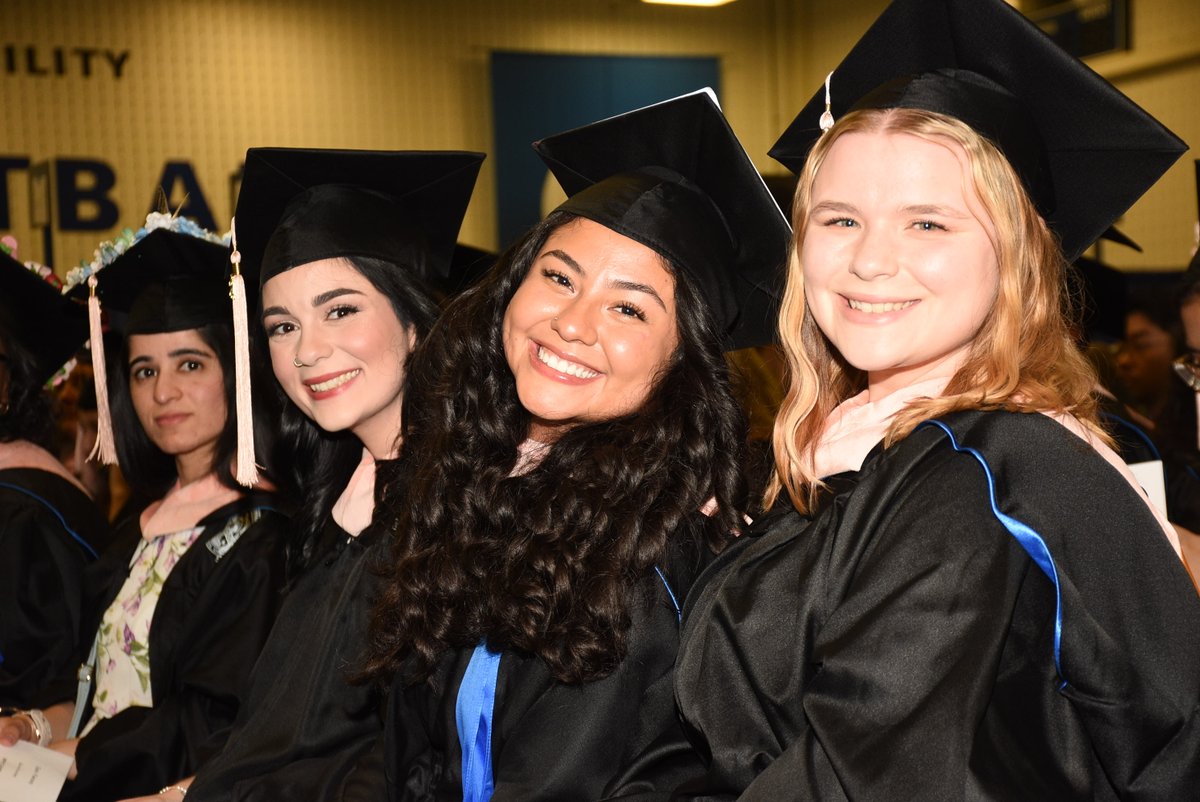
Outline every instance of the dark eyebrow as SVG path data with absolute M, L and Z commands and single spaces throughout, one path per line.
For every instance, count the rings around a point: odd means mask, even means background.
M 575 271 L 582 275 L 586 275 L 586 273 L 580 265 L 569 255 L 565 252 L 559 249 L 553 249 L 544 253 L 543 256 L 553 256 L 560 260 Z
M 206 350 L 194 348 L 181 348 L 170 351 L 168 355 L 171 358 L 177 358 L 183 356 L 198 356 L 210 358 L 214 357 L 213 353 Z
M 648 285 L 636 282 L 618 279 L 609 282 L 609 286 L 618 289 L 643 293 L 652 297 L 662 309 L 666 311 L 665 303 L 655 290 Z M 586 271 L 569 255 L 560 249 L 555 249 L 545 252 L 544 256 L 553 256 L 563 262 L 581 275 L 586 276 Z
M 346 295 L 363 295 L 362 291 L 348 288 L 338 288 L 321 293 L 313 297 L 312 304 L 313 308 L 321 306 L 338 297 Z M 263 309 L 262 315 L 263 319 L 273 315 L 286 315 L 290 314 L 289 310 L 283 306 L 274 306 Z
M 207 358 L 215 358 L 213 353 L 206 350 L 194 348 L 182 348 L 173 350 L 168 353 L 168 357 L 172 359 L 178 358 L 184 356 L 197 356 Z M 129 366 L 132 367 L 143 362 L 153 362 L 153 357 L 146 355 L 140 355 L 130 359 Z
M 619 289 L 644 293 L 652 297 L 663 310 L 665 312 L 667 311 L 664 301 L 654 289 L 648 285 L 630 281 L 617 279 L 610 282 L 610 286 Z
M 338 297 L 346 295 L 363 295 L 362 291 L 348 288 L 337 288 L 319 294 L 313 297 L 312 304 L 313 308 L 321 306 Z

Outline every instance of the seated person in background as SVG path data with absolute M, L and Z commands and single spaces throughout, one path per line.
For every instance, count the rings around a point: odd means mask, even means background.
M 87 319 L 83 307 L 68 300 L 42 276 L 5 253 L 0 253 L 0 706 L 6 715 L 31 706 L 50 679 L 77 668 L 87 653 L 87 646 L 80 647 L 85 614 L 82 590 L 85 566 L 94 561 L 109 537 L 107 521 L 75 477 L 47 450 L 52 432 L 51 401 L 43 386 L 87 338 Z M 34 738 L 48 744 L 50 733 L 45 721 L 38 720 Z

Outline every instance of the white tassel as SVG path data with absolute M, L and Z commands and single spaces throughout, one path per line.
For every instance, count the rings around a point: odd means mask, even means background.
M 823 133 L 833 127 L 835 121 L 831 111 L 831 94 L 830 85 L 833 72 L 829 72 L 825 81 L 825 109 L 819 120 L 819 125 L 820 129 Z
M 97 277 L 93 275 L 88 278 L 89 293 L 88 304 L 90 346 L 92 354 L 92 363 L 97 404 L 98 424 L 97 439 L 88 460 L 98 460 L 104 465 L 117 465 L 117 460 L 107 384 L 106 364 L 101 319 L 100 301 L 96 294 Z
M 247 301 L 244 279 L 240 271 L 241 254 L 237 249 L 235 220 L 231 220 L 231 254 L 232 274 L 229 282 L 233 313 L 234 335 L 235 387 L 237 426 L 237 450 L 235 478 L 241 484 L 250 488 L 259 482 L 255 451 L 251 386 Z

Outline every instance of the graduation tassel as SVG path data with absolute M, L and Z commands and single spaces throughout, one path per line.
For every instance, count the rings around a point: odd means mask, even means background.
M 97 441 L 87 459 L 92 460 L 98 459 L 103 465 L 117 465 L 117 460 L 107 384 L 106 364 L 101 317 L 100 301 L 96 293 L 97 280 L 94 274 L 88 278 L 89 295 L 88 303 L 89 331 L 98 419 Z
M 235 387 L 237 426 L 237 449 L 235 478 L 242 485 L 252 487 L 259 482 L 255 451 L 251 384 L 247 303 L 244 279 L 240 271 L 241 255 L 237 248 L 236 235 L 236 219 L 231 221 L 231 239 L 232 251 L 230 257 L 232 272 L 229 283 L 233 314 L 234 333 Z

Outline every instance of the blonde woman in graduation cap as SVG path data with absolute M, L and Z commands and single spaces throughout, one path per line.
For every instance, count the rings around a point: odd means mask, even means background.
M 697 763 L 678 725 L 671 693 L 679 610 L 695 575 L 743 521 L 745 420 L 730 390 L 723 349 L 769 338 L 772 279 L 784 262 L 787 225 L 710 94 L 697 93 L 543 140 L 535 146 L 571 197 L 504 254 L 487 278 L 455 302 L 411 361 L 402 480 L 394 497 L 397 549 L 373 624 L 371 671 L 394 681 L 389 702 L 386 766 L 390 799 L 575 800 L 664 791 Z
M 795 241 L 779 326 L 792 378 L 774 433 L 776 475 L 766 499 L 776 506 L 713 571 L 687 611 L 675 686 L 677 700 L 708 770 L 678 790 L 678 798 L 767 800 L 1192 799 L 1200 785 L 1200 605 L 1171 530 L 1108 446 L 1089 394 L 1095 379 L 1072 340 L 1064 270 L 1183 152 L 1183 143 L 1001 0 L 897 0 L 832 74 L 828 86 L 809 103 L 772 152 L 800 172 L 794 213 Z
M 269 493 L 240 487 L 232 477 L 235 449 L 233 334 L 227 284 L 229 249 L 184 219 L 153 215 L 145 229 L 99 248 L 97 260 L 85 270 L 96 280 L 95 292 L 121 335 L 119 352 L 102 361 L 101 342 L 92 341 L 94 363 L 108 363 L 106 388 L 97 394 L 111 406 L 113 442 L 124 477 L 150 504 L 118 524 L 114 545 L 94 570 L 93 622 L 85 638 L 94 651 L 77 693 L 73 683 L 59 687 L 58 704 L 44 710 L 53 732 L 51 747 L 74 756 L 75 764 L 59 799 L 98 802 L 154 793 L 193 770 L 221 748 L 240 705 L 246 679 L 274 619 L 283 582 L 283 519 Z
M 235 222 L 243 265 L 262 287 L 259 317 L 283 406 L 279 455 L 281 485 L 300 499 L 289 549 L 290 591 L 250 684 L 249 696 L 224 751 L 198 772 L 187 800 L 378 800 L 383 796 L 382 771 L 374 750 L 382 735 L 380 700 L 373 688 L 350 681 L 362 669 L 370 604 L 379 587 L 371 566 L 386 554 L 390 520 L 375 514 L 378 501 L 396 474 L 398 454 L 403 445 L 402 404 L 406 393 L 408 356 L 429 330 L 438 313 L 437 290 L 457 285 L 456 239 L 484 156 L 470 152 L 356 151 L 257 148 L 248 151 Z

